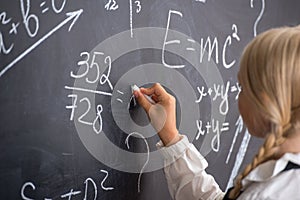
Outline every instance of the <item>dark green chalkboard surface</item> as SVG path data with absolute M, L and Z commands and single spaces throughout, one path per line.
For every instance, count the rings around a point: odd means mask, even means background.
M 180 132 L 187 135 L 209 162 L 208 172 L 213 174 L 223 190 L 231 186 L 235 175 L 250 161 L 261 141 L 250 137 L 239 115 L 237 108 L 237 100 L 239 89 L 236 76 L 240 57 L 244 47 L 257 34 L 273 27 L 300 24 L 300 0 L 190 0 L 186 1 L 178 0 L 42 0 L 38 1 L 26 0 L 7 1 L 1 0 L 0 5 L 0 199 L 56 199 L 151 200 L 170 199 L 163 171 L 163 160 L 155 145 L 159 140 L 142 109 L 138 107 L 129 111 L 128 106 L 131 96 L 130 85 L 149 86 L 155 82 L 159 82 L 177 98 L 177 124 Z

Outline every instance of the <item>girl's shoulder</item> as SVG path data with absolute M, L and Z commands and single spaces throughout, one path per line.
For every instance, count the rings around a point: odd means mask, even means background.
M 269 161 L 257 167 L 249 176 L 245 177 L 244 183 L 245 185 L 244 190 L 238 199 L 248 200 L 261 199 L 300 199 L 300 192 L 299 188 L 300 182 L 300 154 L 293 154 L 287 153 L 280 159 L 276 161 Z
M 298 168 L 296 169 L 291 169 L 283 172 L 273 177 L 269 180 L 261 182 L 254 182 L 242 193 L 238 199 L 240 200 L 273 199 L 289 199 L 291 200 L 296 199 L 300 200 L 300 192 L 299 188 L 300 182 L 300 169 Z

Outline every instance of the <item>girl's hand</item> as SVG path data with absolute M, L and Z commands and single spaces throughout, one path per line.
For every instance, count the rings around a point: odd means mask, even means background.
M 135 97 L 140 105 L 144 108 L 147 113 L 152 125 L 157 131 L 160 138 L 165 146 L 173 144 L 180 140 L 180 139 L 176 125 L 176 101 L 174 97 L 168 93 L 166 91 L 159 83 L 155 83 L 152 87 L 148 88 L 140 88 L 140 90 L 134 92 Z M 143 94 L 150 96 L 155 102 L 155 104 L 150 103 Z

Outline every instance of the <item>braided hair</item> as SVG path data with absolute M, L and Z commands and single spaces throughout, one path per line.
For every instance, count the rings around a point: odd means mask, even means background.
M 259 149 L 257 154 L 253 159 L 251 163 L 247 165 L 243 172 L 237 176 L 234 187 L 230 192 L 229 198 L 236 199 L 239 195 L 242 189 L 242 180 L 255 168 L 259 165 L 265 162 L 273 159 L 277 159 L 281 156 L 280 152 L 280 148 L 287 138 L 296 133 L 295 130 L 300 128 L 300 54 L 300 26 L 297 27 L 283 27 L 269 30 L 259 35 L 248 44 L 243 53 L 240 64 L 239 79 L 243 89 L 246 93 L 248 98 L 254 104 L 256 108 L 267 123 L 267 127 L 265 135 L 265 140 L 263 144 Z

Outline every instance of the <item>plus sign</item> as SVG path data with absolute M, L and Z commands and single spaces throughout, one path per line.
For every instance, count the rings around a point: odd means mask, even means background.
M 209 134 L 211 127 L 212 127 L 209 121 L 207 122 L 205 128 L 206 126 L 206 130 L 207 132 L 205 133 Z
M 212 90 L 213 89 L 209 88 L 207 93 L 211 96 L 212 92 Z
M 12 27 L 10 31 L 9 30 L 9 34 L 10 34 L 14 33 L 16 36 L 17 32 L 17 29 L 19 25 L 19 23 L 15 24 L 16 23 L 12 23 Z

